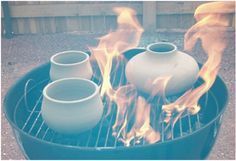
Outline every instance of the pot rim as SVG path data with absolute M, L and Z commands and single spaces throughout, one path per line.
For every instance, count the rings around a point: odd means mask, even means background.
M 177 51 L 177 46 L 172 43 L 168 42 L 155 42 L 157 43 L 152 43 L 147 46 L 146 50 L 150 53 L 161 55 L 171 54 Z M 156 51 L 151 49 L 151 47 L 155 46 L 159 46 L 160 45 L 164 45 L 174 48 L 172 50 L 168 51 Z
M 43 90 L 43 94 L 44 98 L 45 98 L 52 102 L 56 103 L 67 104 L 71 104 L 84 102 L 88 100 L 89 100 L 97 95 L 99 91 L 99 88 L 97 84 L 92 81 L 88 79 L 73 77 L 69 78 L 65 78 L 54 81 L 46 85 L 46 86 Z M 58 82 L 70 81 L 68 80 L 72 80 L 83 81 L 88 82 L 88 83 L 93 85 L 95 90 L 94 90 L 92 94 L 84 98 L 68 101 L 61 100 L 57 99 L 55 99 L 49 96 L 47 93 L 48 88 L 49 88 L 55 84 L 60 83 Z
M 61 52 L 55 54 L 50 58 L 50 62 L 53 64 L 60 66 L 72 66 L 82 64 L 89 60 L 89 55 L 86 53 L 82 51 L 72 50 L 69 50 Z M 79 61 L 75 63 L 66 63 L 68 64 L 56 62 L 54 59 L 55 59 L 55 57 L 66 54 L 67 53 L 72 53 L 72 52 L 77 54 L 81 54 L 85 56 L 85 57 L 86 58 L 81 61 Z

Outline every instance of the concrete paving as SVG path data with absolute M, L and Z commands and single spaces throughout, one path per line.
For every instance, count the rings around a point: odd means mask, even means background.
M 68 33 L 66 34 L 34 35 L 16 36 L 11 39 L 2 39 L 2 74 L 1 76 L 2 80 L 1 84 L 2 88 L 1 95 L 2 93 L 2 101 L 7 91 L 16 80 L 35 67 L 47 62 L 54 53 L 66 50 L 87 50 L 87 46 L 92 46 L 96 45 L 97 41 L 95 38 L 99 36 L 98 34 L 86 34 L 82 35 L 75 33 Z M 229 103 L 224 115 L 222 125 L 216 143 L 213 148 L 213 149 L 207 159 L 235 159 L 235 87 L 235 45 L 235 33 L 231 32 L 229 35 L 229 43 L 223 57 L 222 64 L 219 74 L 225 81 L 229 90 Z M 2 159 L 25 159 L 20 150 L 13 135 L 9 124 L 5 117 L 3 111 L 1 114 L 2 118 L 1 127 L 1 151 Z M 175 43 L 181 51 L 183 48 L 183 34 L 179 33 L 156 33 L 151 35 L 147 34 L 143 36 L 139 46 L 145 46 L 150 43 L 161 40 L 169 41 Z M 199 43 L 190 54 L 199 62 L 203 62 L 206 60 L 206 56 L 201 49 Z

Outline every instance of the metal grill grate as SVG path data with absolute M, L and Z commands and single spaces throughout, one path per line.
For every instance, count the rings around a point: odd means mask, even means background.
M 41 115 L 41 111 L 40 111 L 42 100 L 42 87 L 46 85 L 49 81 L 45 80 L 38 83 L 28 90 L 26 90 L 26 94 L 22 96 L 19 100 L 16 106 L 14 114 L 14 120 L 17 125 L 24 131 L 30 135 L 39 139 L 54 143 L 72 146 L 88 147 L 95 148 L 108 148 L 120 146 L 125 146 L 118 139 L 112 136 L 112 125 L 114 124 L 116 113 L 116 105 L 112 103 L 112 110 L 110 114 L 106 117 L 104 115 L 97 126 L 89 131 L 75 135 L 66 135 L 60 134 L 48 128 Z M 196 130 L 201 127 L 201 114 L 192 115 L 185 113 L 176 123 L 173 127 L 171 125 L 166 131 L 166 125 L 163 120 L 163 114 L 160 115 L 160 121 L 156 123 L 156 119 L 153 119 L 152 124 L 153 125 L 160 130 L 161 136 L 160 142 L 164 142 L 167 140 L 171 140 L 190 134 Z M 36 92 L 38 96 L 37 99 L 33 100 L 34 104 L 31 108 L 27 102 L 33 92 Z M 22 111 L 26 113 L 24 118 L 20 121 L 17 118 L 17 113 Z M 140 143 L 132 142 L 131 146 L 141 145 L 146 144 L 143 139 Z M 104 103 L 105 111 L 109 102 L 104 98 Z M 205 94 L 205 105 L 206 107 L 208 94 Z M 151 110 L 157 110 L 154 108 L 161 108 L 156 106 Z

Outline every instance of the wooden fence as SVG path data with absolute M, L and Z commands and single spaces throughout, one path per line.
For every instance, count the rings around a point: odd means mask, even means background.
M 51 1 L 11 1 L 9 4 L 12 26 L 12 30 L 14 34 L 48 33 L 69 32 L 77 31 L 78 32 L 107 32 L 108 30 L 116 28 L 116 16 L 112 9 L 114 7 L 122 6 L 126 7 L 130 7 L 136 10 L 138 19 L 146 31 L 167 30 L 177 29 L 182 30 L 189 28 L 194 22 L 193 14 L 197 6 L 205 2 L 188 1 L 175 2 L 147 1 L 143 2 L 139 1 L 125 2 L 108 1 L 104 2 L 95 2 L 57 1 L 59 2 Z M 2 23 L 2 32 L 4 32 L 4 23 Z M 1 18 L 4 19 L 3 12 Z

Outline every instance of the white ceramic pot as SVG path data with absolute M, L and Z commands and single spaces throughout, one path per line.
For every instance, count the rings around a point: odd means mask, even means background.
M 50 77 L 52 81 L 63 78 L 77 77 L 89 79 L 91 78 L 93 73 L 91 65 L 89 60 L 89 56 L 87 53 L 80 51 L 76 51 L 72 50 L 70 51 L 66 51 L 58 53 L 52 56 L 50 60 L 51 64 L 50 71 Z
M 103 112 L 103 106 L 102 101 L 99 94 L 99 87 L 93 82 L 89 80 L 80 78 L 66 78 L 64 79 L 60 79 L 48 84 L 43 91 L 43 99 L 41 111 L 42 112 L 42 116 L 48 126 L 52 129 L 58 132 L 68 134 L 73 134 L 85 131 L 94 127 L 98 123 L 102 116 Z
M 177 48 L 174 44 L 166 42 L 161 42 L 148 45 L 146 51 L 133 57 L 126 65 L 126 76 L 128 81 L 136 86 L 140 90 L 146 93 L 150 94 L 154 87 L 152 86 L 151 82 L 153 82 L 156 78 L 161 77 L 167 77 L 171 76 L 170 80 L 169 80 L 165 90 L 166 95 L 174 95 L 183 92 L 192 87 L 196 80 L 197 80 L 199 69 L 198 65 L 194 58 L 187 54 L 177 50 Z

